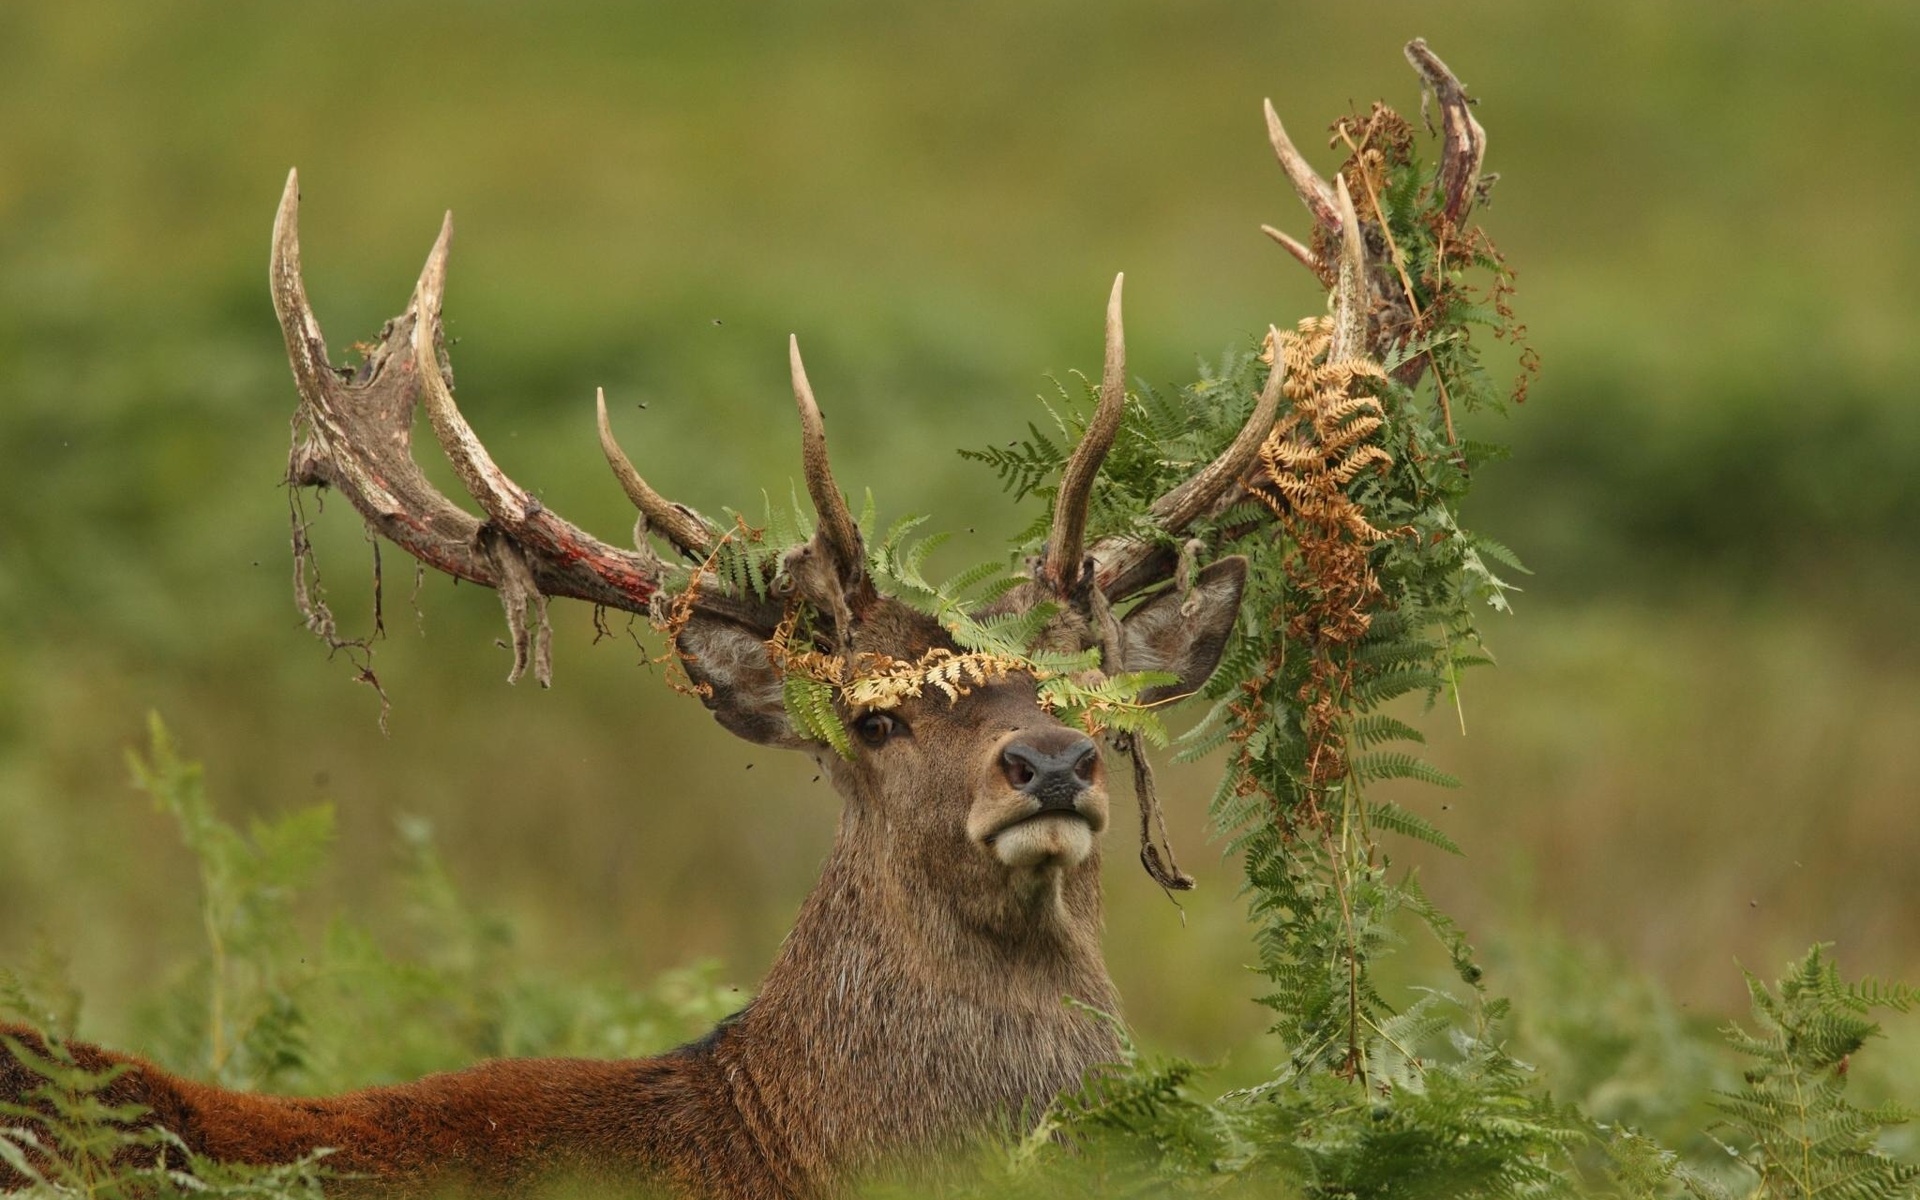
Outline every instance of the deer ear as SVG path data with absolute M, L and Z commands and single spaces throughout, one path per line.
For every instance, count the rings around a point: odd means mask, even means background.
M 1197 574 L 1189 591 L 1170 589 L 1138 605 L 1121 620 L 1122 640 L 1120 670 L 1165 672 L 1177 676 L 1178 682 L 1146 689 L 1139 699 L 1149 704 L 1193 693 L 1202 686 L 1218 664 L 1236 620 L 1248 564 L 1244 556 L 1229 556 L 1213 563 Z
M 674 643 L 691 679 L 701 688 L 703 702 L 721 725 L 738 736 L 761 745 L 798 749 L 811 744 L 794 730 L 786 715 L 781 679 L 770 663 L 764 638 L 746 625 L 697 612 L 680 631 Z

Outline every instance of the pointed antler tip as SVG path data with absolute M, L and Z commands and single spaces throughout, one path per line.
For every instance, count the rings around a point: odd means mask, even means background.
M 1318 274 L 1322 267 L 1317 257 L 1309 247 L 1272 225 L 1262 224 L 1260 228 L 1264 235 L 1284 249 L 1295 259 L 1308 269 Z
M 1335 174 L 1335 195 L 1341 222 L 1341 233 L 1344 256 L 1360 261 L 1362 254 L 1362 246 L 1359 227 L 1359 219 L 1343 174 Z
M 1335 198 L 1338 212 L 1341 218 L 1343 236 L 1357 235 L 1358 216 L 1351 194 L 1343 174 L 1335 174 Z
M 636 544 L 645 550 L 647 534 L 651 532 L 661 534 L 684 555 L 696 560 L 705 558 L 711 551 L 711 540 L 705 521 L 691 510 L 666 500 L 643 479 L 618 443 L 612 431 L 603 387 L 596 387 L 596 400 L 598 432 L 603 453 L 617 481 L 638 512 L 635 534 Z
M 437 315 L 443 298 L 453 226 L 452 211 L 448 210 L 444 215 L 441 227 L 424 265 L 416 287 L 416 303 L 422 303 L 425 310 Z
M 796 397 L 804 406 L 815 403 L 796 334 L 789 334 L 789 356 L 790 372 Z
M 1088 500 L 1099 468 L 1117 433 L 1125 402 L 1126 355 L 1122 316 L 1123 272 L 1115 276 L 1106 314 L 1106 349 L 1098 405 L 1078 445 L 1063 468 L 1046 546 L 1039 571 L 1056 593 L 1065 596 L 1080 580 Z
M 1265 99 L 1262 103 L 1270 140 L 1277 152 L 1285 154 L 1293 150 L 1291 139 L 1285 129 L 1281 118 L 1276 108 L 1270 99 Z
M 622 472 L 623 465 L 630 472 L 632 467 L 618 445 L 613 433 L 603 388 L 596 388 L 596 419 L 597 429 L 602 448 L 609 462 L 624 485 L 626 481 L 626 474 Z M 634 494 L 632 488 L 627 488 L 631 498 Z
M 819 519 L 816 536 L 829 550 L 845 583 L 857 577 L 862 569 L 863 553 L 858 528 L 833 477 L 828 456 L 823 416 L 812 391 L 800 354 L 797 335 L 789 335 L 790 359 L 793 390 L 801 424 L 803 468 L 807 489 Z
M 290 170 L 276 214 L 275 223 L 275 233 L 276 253 L 283 238 L 297 238 L 297 220 L 300 195 L 297 170 Z
M 1366 353 L 1370 302 L 1368 285 L 1365 278 L 1366 258 L 1360 225 L 1344 176 L 1335 175 L 1335 199 L 1340 222 L 1339 234 L 1341 239 L 1339 266 L 1333 290 L 1333 309 L 1334 329 L 1329 352 L 1331 361 Z
M 817 401 L 814 396 L 799 349 L 797 335 L 790 335 L 789 343 L 791 383 L 797 408 L 802 420 L 803 434 L 808 437 L 824 437 L 824 427 Z
M 318 387 L 318 376 L 309 373 L 325 362 L 326 354 L 319 328 L 307 298 L 302 278 L 298 212 L 300 195 L 297 170 L 290 169 L 273 225 L 269 266 L 269 286 L 275 310 L 281 324 L 297 377 L 302 381 L 303 393 L 308 386 Z
M 1277 160 L 1299 197 L 1319 224 L 1331 231 L 1338 218 L 1332 188 L 1309 164 L 1288 135 L 1274 106 L 1268 100 L 1264 105 L 1269 142 Z
M 442 224 L 436 238 L 432 252 L 432 256 L 440 259 L 443 264 L 447 255 L 453 230 L 453 214 L 451 210 L 447 210 L 444 215 Z
M 1110 295 L 1105 316 L 1105 330 L 1106 350 L 1103 377 L 1103 404 L 1107 403 L 1105 393 L 1124 388 L 1125 343 L 1123 309 L 1123 293 L 1124 273 L 1116 275 Z

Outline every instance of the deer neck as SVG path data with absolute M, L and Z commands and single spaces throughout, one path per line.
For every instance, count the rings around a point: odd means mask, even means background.
M 881 1164 L 906 1150 L 940 1148 L 988 1127 L 1032 1119 L 1056 1096 L 1077 1086 L 1089 1067 L 1114 1058 L 1119 1046 L 1111 1023 L 1069 1002 L 1117 1014 L 1117 998 L 1101 958 L 1098 856 L 1071 872 L 1014 881 L 1005 893 L 960 906 L 912 854 L 886 844 L 885 830 L 864 829 L 851 810 L 842 820 L 834 851 L 756 998 L 727 1031 L 724 1053 L 750 1082 L 764 1129 L 781 1140 L 805 1173 L 823 1179 Z

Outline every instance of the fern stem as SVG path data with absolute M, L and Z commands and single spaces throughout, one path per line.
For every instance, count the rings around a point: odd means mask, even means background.
M 1348 979 L 1348 1024 L 1347 1070 L 1365 1086 L 1367 1071 L 1359 1027 L 1362 1019 L 1359 994 L 1359 949 L 1354 917 L 1349 872 L 1352 861 L 1350 842 L 1352 806 L 1352 789 L 1343 787 L 1341 823 L 1337 855 L 1333 864 L 1333 878 L 1343 918 Z
M 1461 736 L 1467 736 L 1467 729 L 1464 715 L 1464 706 L 1459 683 L 1458 665 L 1454 653 L 1450 625 L 1445 621 L 1441 621 L 1439 627 L 1447 658 L 1447 684 L 1455 708 Z
M 1796 1182 L 1802 1195 L 1810 1198 L 1816 1193 L 1812 1186 L 1813 1172 L 1811 1139 L 1808 1135 L 1808 1104 L 1804 1095 L 1802 1083 L 1802 1073 L 1795 1063 L 1791 1076 L 1793 1084 L 1798 1132 L 1797 1142 L 1801 1153 L 1801 1177 Z

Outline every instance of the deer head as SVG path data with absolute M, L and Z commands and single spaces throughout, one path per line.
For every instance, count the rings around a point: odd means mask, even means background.
M 597 406 L 602 447 L 615 476 L 638 510 L 634 550 L 605 544 L 554 513 L 498 469 L 454 402 L 440 320 L 452 219 L 444 224 L 409 303 L 352 374 L 333 369 L 302 283 L 297 229 L 298 179 L 290 175 L 275 226 L 272 288 L 301 397 L 287 479 L 291 484 L 329 486 L 345 494 L 372 527 L 429 567 L 499 590 L 513 634 L 516 678 L 530 664 L 543 685 L 551 677 L 545 599 L 563 595 L 654 617 L 666 627 L 698 695 L 726 729 L 752 742 L 813 753 L 844 799 L 843 837 L 871 868 L 917 886 L 977 927 L 1015 933 L 1042 912 L 1065 917 L 1073 880 L 1091 897 L 1096 841 L 1110 821 L 1105 768 L 1093 735 L 1065 724 L 1038 703 L 1033 673 L 967 653 L 935 619 L 877 590 L 858 529 L 829 464 L 823 421 L 795 341 L 789 347 L 806 485 L 819 519 L 814 537 L 786 553 L 761 596 L 729 594 L 694 571 L 691 583 L 669 596 L 670 567 L 649 545 L 652 536 L 689 564 L 707 563 L 728 532 L 653 491 L 614 440 L 603 394 Z M 1046 546 L 1021 585 L 994 603 L 996 613 L 1051 606 L 1040 640 L 1052 650 L 1099 650 L 1101 671 L 1159 671 L 1174 677 L 1149 699 L 1194 691 L 1214 668 L 1236 615 L 1246 563 L 1229 557 L 1117 614 L 1085 548 L 1087 505 L 1095 476 L 1118 428 L 1126 393 L 1120 278 L 1107 307 L 1105 364 L 1097 412 L 1064 473 Z M 854 753 L 844 756 L 795 726 L 783 697 L 785 676 L 799 659 L 836 662 L 842 684 L 835 702 Z M 436 438 L 484 517 L 470 515 L 428 483 L 410 453 L 414 404 L 424 405 Z M 1233 482 L 1273 418 L 1270 394 L 1238 443 L 1168 504 L 1197 511 Z M 858 677 L 877 670 L 897 685 L 864 704 Z M 1170 581 L 1172 570 L 1128 580 L 1130 595 Z M 302 594 L 310 624 L 330 636 L 331 622 Z M 1074 905 L 1092 922 L 1097 904 Z M 799 612 L 809 633 L 793 634 Z
M 1099 838 L 1111 822 L 1106 772 L 1095 737 L 1045 709 L 1030 665 L 965 650 L 936 619 L 882 592 L 828 461 L 824 425 L 795 343 L 789 347 L 806 485 L 819 519 L 813 537 L 780 557 L 760 587 L 729 593 L 707 571 L 730 532 L 656 493 L 615 443 L 602 396 L 598 417 L 603 453 L 638 512 L 633 550 L 605 544 L 558 516 L 498 469 L 453 402 L 440 315 L 451 223 L 444 224 L 409 303 L 352 373 L 333 369 L 302 284 L 297 233 L 298 179 L 290 175 L 275 225 L 271 286 L 300 393 L 288 482 L 343 492 L 372 528 L 431 568 L 499 590 L 513 636 L 514 671 L 550 678 L 546 599 L 563 595 L 651 617 L 667 630 L 695 691 L 727 730 L 759 745 L 799 749 L 819 761 L 844 801 L 834 848 L 755 1000 L 703 1048 L 726 1079 L 751 1079 L 750 1107 L 765 1107 L 800 1177 L 821 1179 L 1024 1112 L 1034 1114 L 1117 1049 L 1113 1027 L 1062 1000 L 1113 1013 L 1118 1005 L 1100 953 Z M 1065 470 L 1045 548 L 991 611 L 1028 614 L 1047 650 L 1097 652 L 1097 672 L 1157 671 L 1169 679 L 1145 700 L 1196 690 L 1215 667 L 1237 614 L 1246 560 L 1227 557 L 1175 582 L 1175 567 L 1133 571 L 1124 594 L 1101 586 L 1085 543 L 1088 497 L 1126 403 L 1120 279 L 1107 306 L 1105 367 L 1096 414 Z M 1234 483 L 1273 418 L 1276 383 L 1233 448 L 1168 502 L 1197 512 Z M 786 677 L 801 669 L 834 681 L 839 751 L 789 717 Z M 439 444 L 484 516 L 473 516 L 430 485 L 411 455 L 414 406 L 423 404 Z M 1146 843 L 1153 782 L 1141 751 L 1123 740 L 1142 807 L 1143 861 L 1167 887 L 1192 885 Z M 330 614 L 296 582 L 310 628 L 337 645 Z M 681 582 L 650 543 L 655 536 L 693 569 Z M 306 551 L 296 520 L 296 560 Z

